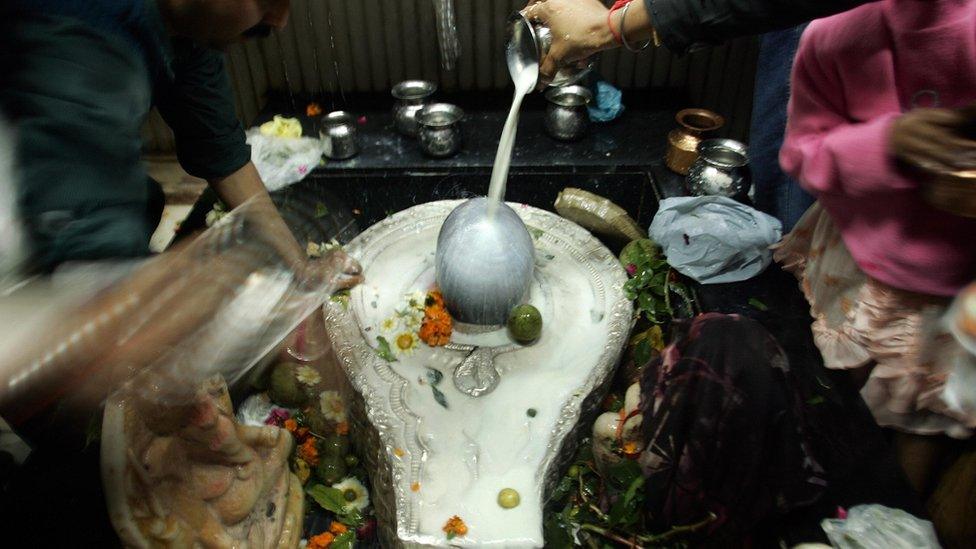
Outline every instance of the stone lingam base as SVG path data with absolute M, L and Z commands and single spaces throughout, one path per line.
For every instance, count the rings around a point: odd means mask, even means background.
M 621 290 L 627 277 L 615 257 L 587 231 L 554 214 L 525 205 L 511 204 L 532 233 L 537 260 L 527 301 L 537 307 L 543 316 L 542 337 L 530 346 L 516 345 L 503 326 L 476 330 L 457 325 L 447 346 L 432 348 L 422 343 L 407 351 L 386 348 L 396 336 L 382 337 L 407 295 L 433 288 L 436 238 L 444 220 L 461 201 L 444 201 L 418 205 L 375 224 L 345 247 L 362 264 L 366 282 L 352 290 L 348 304 L 330 303 L 325 314 L 336 355 L 354 388 L 352 418 L 363 438 L 381 538 L 385 547 L 444 547 L 448 546 L 543 547 L 542 511 L 546 496 L 555 484 L 560 468 L 574 453 L 577 443 L 590 427 L 580 420 L 593 415 L 622 352 L 631 328 L 632 305 Z M 467 525 L 467 533 L 449 540 L 442 527 L 455 515 Z M 502 489 L 513 489 L 519 494 L 519 505 L 505 509 L 498 502 Z

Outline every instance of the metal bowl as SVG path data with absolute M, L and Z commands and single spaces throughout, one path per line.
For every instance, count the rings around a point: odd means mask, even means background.
M 463 117 L 463 111 L 457 106 L 444 103 L 434 103 L 423 108 L 416 114 L 416 119 L 419 129 L 419 138 L 421 149 L 427 155 L 438 158 L 453 156 L 460 150 L 461 138 L 460 123 Z
M 462 323 L 481 325 L 505 325 L 510 311 L 524 299 L 530 283 L 535 259 L 533 242 L 523 221 L 508 205 L 501 203 L 495 205 L 494 212 L 489 211 L 492 205 L 487 198 L 477 197 L 462 203 L 446 218 L 438 236 L 435 261 L 437 282 L 447 307 L 453 318 Z
M 437 91 L 436 83 L 420 80 L 408 80 L 399 83 L 390 91 L 397 101 L 394 107 L 394 120 L 397 131 L 406 136 L 414 137 L 418 135 L 419 128 L 416 118 L 417 114 L 427 103 L 427 99 Z
M 711 139 L 702 142 L 698 147 L 699 157 L 691 167 L 686 181 L 689 193 L 695 196 L 713 195 L 731 197 L 743 195 L 748 191 L 751 179 L 748 167 L 748 150 L 746 145 L 731 139 Z
M 529 19 L 519 12 L 514 12 L 508 20 L 508 43 L 506 49 L 506 58 L 509 71 L 514 81 L 523 68 L 529 68 L 536 71 L 536 76 L 541 62 L 549 52 L 552 40 L 551 30 L 544 25 L 532 23 Z M 581 80 L 593 69 L 594 62 L 591 58 L 572 67 L 566 67 L 560 68 L 549 85 L 555 87 L 571 85 Z
M 582 86 L 575 85 L 548 89 L 544 96 L 548 102 L 544 122 L 545 129 L 550 136 L 558 140 L 571 141 L 581 138 L 585 133 L 589 125 L 589 114 L 586 107 L 593 99 L 592 91 Z

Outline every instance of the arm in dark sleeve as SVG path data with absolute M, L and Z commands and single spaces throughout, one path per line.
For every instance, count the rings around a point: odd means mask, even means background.
M 233 173 L 250 161 L 250 147 L 246 144 L 243 128 L 236 115 L 229 79 L 226 73 L 222 55 L 217 51 L 187 43 L 174 43 L 173 80 L 166 79 L 157 86 L 154 99 L 159 112 L 174 131 L 178 158 L 182 166 L 189 174 L 208 180 L 220 179 Z
M 684 53 L 697 44 L 717 44 L 736 37 L 763 33 L 793 26 L 815 19 L 843 12 L 865 3 L 870 0 L 643 0 L 654 26 L 664 45 L 676 53 Z

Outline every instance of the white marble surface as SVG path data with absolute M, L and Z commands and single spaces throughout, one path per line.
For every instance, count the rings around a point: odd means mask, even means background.
M 541 311 L 545 326 L 538 342 L 498 355 L 494 362 L 502 377 L 496 389 L 475 399 L 459 391 L 453 383 L 453 370 L 468 353 L 425 345 L 389 364 L 369 352 L 359 353 L 337 346 L 355 387 L 363 393 L 372 423 L 378 425 L 394 469 L 399 538 L 406 546 L 448 546 L 442 527 L 451 516 L 459 515 L 469 527 L 468 535 L 450 540 L 450 546 L 542 547 L 542 507 L 545 475 L 563 437 L 575 423 L 583 398 L 612 371 L 629 330 L 630 304 L 621 293 L 625 275 L 613 256 L 584 230 L 550 213 L 512 204 L 535 234 L 537 260 L 529 300 Z M 429 289 L 433 282 L 434 249 L 440 224 L 457 202 L 443 202 L 417 206 L 428 215 L 405 215 L 396 230 L 377 230 L 383 237 L 373 240 L 369 230 L 346 249 L 363 264 L 366 281 L 351 292 L 350 311 L 356 326 L 345 334 L 375 348 L 383 320 L 391 316 L 407 292 Z M 505 329 L 474 335 L 455 332 L 451 342 L 479 346 L 512 345 Z M 500 489 L 513 488 L 521 494 L 520 506 L 505 510 L 495 502 Z M 434 368 L 444 375 L 438 387 L 445 395 L 447 409 L 434 400 L 427 369 Z

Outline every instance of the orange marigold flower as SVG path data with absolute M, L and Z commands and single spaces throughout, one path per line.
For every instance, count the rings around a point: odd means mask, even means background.
M 312 102 L 307 105 L 306 110 L 306 115 L 309 117 L 313 117 L 321 115 L 323 111 L 320 105 L 316 102 Z
M 632 441 L 630 441 L 623 444 L 622 448 L 622 452 L 625 457 L 631 458 L 635 458 L 639 455 L 640 449 L 637 443 Z
M 468 527 L 459 516 L 455 515 L 449 519 L 442 529 L 447 535 L 449 539 L 458 536 L 465 536 L 468 532 Z
M 294 433 L 298 428 L 297 420 L 289 418 L 284 423 L 284 428 L 290 432 Z
M 425 308 L 425 315 L 419 333 L 419 337 L 428 345 L 433 347 L 446 345 L 450 342 L 450 338 L 452 331 L 452 319 L 443 306 L 433 305 Z
M 314 536 L 309 540 L 306 549 L 325 549 L 331 545 L 335 538 L 334 534 L 330 532 L 324 532 L 324 533 Z
M 298 449 L 298 453 L 299 457 L 313 466 L 318 464 L 319 460 L 318 451 L 316 445 L 316 439 L 313 437 L 309 437 Z
M 428 292 L 425 307 L 430 307 L 443 308 L 444 306 L 443 296 L 440 291 L 435 290 Z
M 336 433 L 339 435 L 348 435 L 349 431 L 349 422 L 339 422 L 336 426 Z
M 348 531 L 348 527 L 341 522 L 333 521 L 330 526 L 329 531 L 337 536 L 342 534 Z

